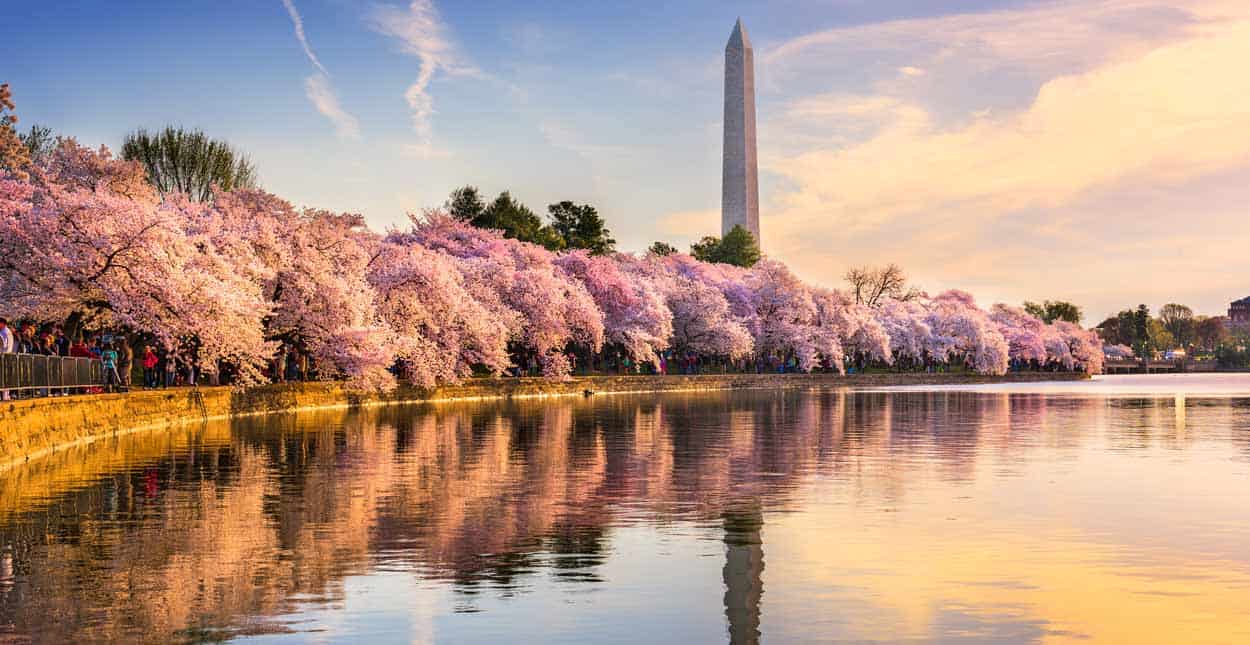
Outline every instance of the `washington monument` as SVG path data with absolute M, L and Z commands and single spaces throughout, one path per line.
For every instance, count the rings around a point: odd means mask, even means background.
M 758 203 L 758 186 L 753 48 L 740 18 L 736 24 L 727 44 L 725 54 L 725 76 L 723 134 L 722 221 L 722 236 L 729 233 L 734 226 L 739 225 L 752 233 L 758 243 L 760 239 Z

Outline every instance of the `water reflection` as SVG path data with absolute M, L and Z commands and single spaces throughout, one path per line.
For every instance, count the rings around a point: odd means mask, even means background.
M 169 434 L 133 435 L 0 475 L 0 636 L 49 642 L 202 640 L 222 637 L 470 641 L 515 640 L 797 641 L 830 639 L 1037 640 L 1087 636 L 1118 640 L 1250 636 L 1250 511 L 1241 499 L 1250 463 L 1250 403 L 1239 398 L 1103 397 L 945 391 L 861 392 L 815 390 L 610 397 L 428 406 L 252 419 Z
M 723 575 L 725 588 L 724 603 L 730 638 L 730 642 L 736 645 L 758 644 L 760 633 L 760 605 L 763 592 L 762 575 L 764 564 L 761 530 L 764 522 L 762 513 L 757 505 L 749 505 L 745 507 L 728 510 L 724 513 L 724 538 L 726 553 Z

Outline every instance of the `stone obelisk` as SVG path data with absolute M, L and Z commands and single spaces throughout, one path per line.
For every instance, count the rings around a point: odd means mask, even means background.
M 756 139 L 756 123 L 753 48 L 740 18 L 736 24 L 727 44 L 725 54 L 725 73 L 723 139 L 722 234 L 727 234 L 735 225 L 740 225 L 753 234 L 759 243 L 760 238 L 758 204 L 758 181 Z

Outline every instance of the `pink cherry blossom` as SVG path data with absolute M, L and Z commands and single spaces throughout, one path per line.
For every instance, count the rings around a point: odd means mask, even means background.
M 557 266 L 567 275 L 585 285 L 603 314 L 606 341 L 620 345 L 638 361 L 658 362 L 658 352 L 666 349 L 673 332 L 673 316 L 654 284 L 643 275 L 626 273 L 617 259 L 591 255 L 583 249 L 562 254 L 555 261 Z
M 86 328 L 126 328 L 150 334 L 170 349 L 194 337 L 198 342 L 197 362 L 202 369 L 215 370 L 218 360 L 234 364 L 244 382 L 260 381 L 260 370 L 272 346 L 263 339 L 263 319 L 271 312 L 258 285 L 235 272 L 233 264 L 206 240 L 187 231 L 182 210 L 156 202 L 154 193 L 133 181 L 138 165 L 112 160 L 107 152 L 93 153 L 66 141 L 57 148 L 46 167 L 35 170 L 30 184 L 0 177 L 0 297 L 11 309 L 10 314 L 57 321 L 77 316 Z
M 992 306 L 990 316 L 1008 343 L 1011 358 L 1023 362 L 1035 361 L 1041 365 L 1047 361 L 1047 349 L 1043 336 L 1043 322 L 1027 313 L 1022 309 L 1001 304 Z
M 574 344 L 598 352 L 604 340 L 604 316 L 583 283 L 557 269 L 552 253 L 536 245 L 502 237 L 498 232 L 474 228 L 443 213 L 432 211 L 414 218 L 410 232 L 390 234 L 388 241 L 398 244 L 416 244 L 445 252 L 470 264 L 469 272 L 477 282 L 488 286 L 491 294 L 479 292 L 496 306 L 516 313 L 504 317 L 511 322 L 510 338 L 534 354 L 547 376 L 562 377 L 568 375 L 571 364 L 565 352 Z
M 966 292 L 951 290 L 940 294 L 932 300 L 927 321 L 937 341 L 938 355 L 944 355 L 949 360 L 961 360 L 976 372 L 986 374 L 1002 374 L 1006 372 L 1009 361 L 1009 346 L 999 329 L 984 311 L 978 308 L 973 297 Z
M 443 252 L 430 250 L 416 244 L 383 243 L 369 268 L 369 280 L 377 294 L 379 312 L 394 334 L 392 350 L 403 366 L 407 378 L 420 385 L 431 386 L 439 382 L 454 382 L 469 376 L 476 365 L 498 374 L 511 366 L 507 351 L 508 319 L 499 317 L 475 297 L 466 286 L 466 278 L 452 257 Z
M 1033 365 L 1100 372 L 1104 351 L 1095 334 L 1069 323 L 1046 325 L 1017 308 L 997 304 L 987 313 L 964 291 L 952 291 L 914 301 L 886 300 L 874 307 L 858 304 L 841 292 L 805 284 L 782 263 L 766 257 L 750 269 L 700 262 L 685 254 L 592 256 L 581 250 L 559 253 L 473 227 L 435 210 L 412 218 L 411 228 L 380 235 L 368 229 L 360 215 L 295 207 L 264 191 L 219 192 L 206 204 L 175 194 L 162 198 L 146 184 L 142 167 L 65 140 L 25 178 L 0 174 L 0 297 L 8 315 L 51 321 L 71 319 L 90 329 L 118 328 L 149 335 L 168 348 L 190 349 L 202 370 L 228 365 L 244 384 L 262 382 L 280 343 L 308 354 L 319 375 L 374 389 L 394 386 L 394 374 L 424 386 L 460 381 L 478 371 L 499 374 L 514 366 L 537 364 L 548 377 L 561 378 L 609 344 L 640 362 L 656 362 L 665 350 L 733 360 L 791 361 L 805 372 L 825 363 L 840 371 L 849 360 L 916 369 L 948 361 L 989 375 Z

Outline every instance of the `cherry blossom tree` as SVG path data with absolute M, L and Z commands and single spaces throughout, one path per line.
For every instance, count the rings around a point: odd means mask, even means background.
M 929 357 L 943 354 L 946 346 L 939 344 L 928 321 L 928 309 L 918 301 L 905 301 L 886 299 L 874 310 L 874 317 L 883 328 L 888 336 L 890 349 L 896 359 L 905 359 L 917 365 L 924 364 Z
M 0 177 L 0 297 L 19 315 L 45 320 L 79 319 L 88 328 L 124 328 L 151 334 L 169 348 L 194 339 L 198 347 L 195 359 L 203 370 L 215 370 L 219 360 L 233 364 L 244 382 L 260 381 L 260 369 L 271 346 L 263 338 L 261 322 L 270 311 L 258 286 L 233 270 L 233 264 L 204 239 L 188 233 L 182 211 L 162 204 L 138 179 L 143 171 L 138 165 L 114 160 L 106 149 L 92 152 L 66 139 L 43 167 L 34 168 L 29 183 L 10 177 Z
M 673 317 L 662 296 L 651 280 L 640 274 L 630 274 L 624 271 L 618 259 L 602 256 L 591 256 L 588 251 L 579 250 L 562 254 L 554 262 L 567 275 L 583 283 L 604 315 L 605 341 L 620 345 L 637 361 L 658 362 L 658 352 L 666 349 L 673 332 Z
M 847 352 L 864 358 L 889 364 L 894 363 L 894 352 L 891 345 L 891 338 L 876 309 L 856 302 L 845 293 L 837 290 L 815 290 L 814 295 L 822 325 L 831 325 L 836 331 L 841 343 Z
M 236 271 L 259 285 L 272 310 L 263 323 L 266 338 L 306 351 L 320 375 L 346 379 L 365 387 L 390 387 L 395 382 L 389 370 L 394 363 L 391 330 L 383 322 L 376 306 L 376 293 L 366 277 L 380 239 L 365 227 L 362 216 L 311 209 L 296 211 L 287 201 L 262 191 L 216 192 L 210 204 L 197 203 L 180 194 L 166 199 L 187 213 L 190 230 L 208 239 L 220 254 L 230 259 Z
M 369 280 L 376 291 L 380 313 L 393 332 L 393 350 L 403 367 L 405 376 L 414 383 L 428 387 L 440 382 L 455 382 L 471 375 L 474 367 L 478 365 L 498 375 L 510 366 L 507 348 L 509 329 L 507 318 L 500 318 L 471 293 L 455 260 L 444 252 L 430 250 L 416 244 L 383 243 L 370 265 Z
M 1039 364 L 1044 364 L 1047 359 L 1047 348 L 1043 338 L 1044 323 L 1021 309 L 998 303 L 991 308 L 990 317 L 998 327 L 1000 332 L 1008 342 L 1010 359 L 1026 362 L 1035 361 Z
M 518 315 L 507 317 L 513 324 L 509 330 L 511 340 L 533 354 L 542 367 L 544 375 L 557 378 L 568 376 L 572 366 L 566 351 L 570 345 L 580 345 L 594 352 L 600 351 L 604 338 L 604 317 L 585 286 L 556 267 L 553 254 L 540 246 L 503 237 L 495 231 L 474 228 L 441 212 L 429 211 L 423 216 L 412 216 L 413 226 L 409 232 L 389 235 L 388 241 L 399 244 L 419 244 L 431 249 L 440 250 L 469 264 L 468 270 L 478 282 L 488 285 L 493 294 L 485 297 Z
M 1046 349 L 1046 364 L 1059 366 L 1069 370 L 1075 368 L 1075 361 L 1068 340 L 1055 325 L 1047 325 L 1042 328 L 1041 336 Z
M 950 358 L 963 358 L 964 362 L 976 372 L 986 374 L 1002 374 L 1006 372 L 1009 360 L 1009 346 L 1002 334 L 987 314 L 976 306 L 975 299 L 966 292 L 951 290 L 942 293 L 932 300 L 927 321 L 942 349 L 940 353 Z
M 499 374 L 515 364 L 537 363 L 548 377 L 567 377 L 577 356 L 592 358 L 607 342 L 641 361 L 657 361 L 664 350 L 735 360 L 751 357 L 792 360 L 805 372 L 825 361 L 840 371 L 848 359 L 916 368 L 939 362 L 962 363 L 981 373 L 1002 374 L 1010 361 L 1098 373 L 1105 350 L 1094 333 L 1066 321 L 1048 325 L 1024 311 L 1001 304 L 982 311 L 969 293 L 954 291 L 905 301 L 884 297 L 863 305 L 844 292 L 806 285 L 781 262 L 765 258 L 750 268 L 702 262 L 684 253 L 591 255 L 583 250 L 557 254 L 433 211 L 412 218 L 411 228 L 378 236 L 355 214 L 296 208 L 275 195 L 255 190 L 216 191 L 205 202 L 178 193 L 160 195 L 148 185 L 142 167 L 65 139 L 22 172 L 0 171 L 0 296 L 9 314 L 51 321 L 68 319 L 89 328 L 119 328 L 150 334 L 167 347 L 191 346 L 201 369 L 229 364 L 242 383 L 260 382 L 280 343 L 298 347 L 310 356 L 319 375 L 370 387 L 391 387 L 394 373 L 423 386 L 462 380 L 478 369 Z
M 794 356 L 802 370 L 807 371 L 814 366 L 822 350 L 827 354 L 841 354 L 836 332 L 832 326 L 821 329 L 814 325 L 817 311 L 809 290 L 783 264 L 766 258 L 757 263 L 746 277 L 745 283 L 752 295 L 755 344 L 756 353 L 761 356 Z
M 1060 320 L 1053 324 L 1061 336 L 1067 341 L 1072 357 L 1078 368 L 1090 374 L 1102 374 L 1104 357 L 1101 340 L 1095 331 L 1083 329 L 1079 325 L 1069 322 Z
M 291 260 L 276 274 L 268 292 L 274 303 L 274 314 L 269 321 L 268 331 L 271 336 L 294 339 L 306 349 L 320 370 L 366 385 L 389 386 L 391 379 L 388 369 L 393 365 L 394 355 L 386 350 L 391 341 L 390 330 L 384 323 L 376 307 L 377 294 L 366 278 L 377 240 L 366 230 L 362 216 L 309 209 L 300 214 L 294 227 L 286 232 Z
M 648 284 L 663 300 L 670 313 L 672 329 L 670 347 L 682 353 L 691 352 L 705 356 L 724 357 L 735 361 L 751 355 L 753 347 L 752 335 L 740 317 L 733 315 L 729 302 L 721 290 L 678 270 L 680 264 L 667 259 L 684 254 L 675 253 L 668 256 L 652 254 L 639 258 L 619 253 L 614 259 L 631 279 Z
M 707 356 L 722 356 L 735 360 L 747 357 L 752 353 L 754 344 L 751 333 L 741 321 L 731 313 L 728 302 L 720 291 L 706 284 L 686 278 L 675 277 L 666 290 L 666 302 L 673 315 L 673 346 L 680 351 L 688 351 Z

